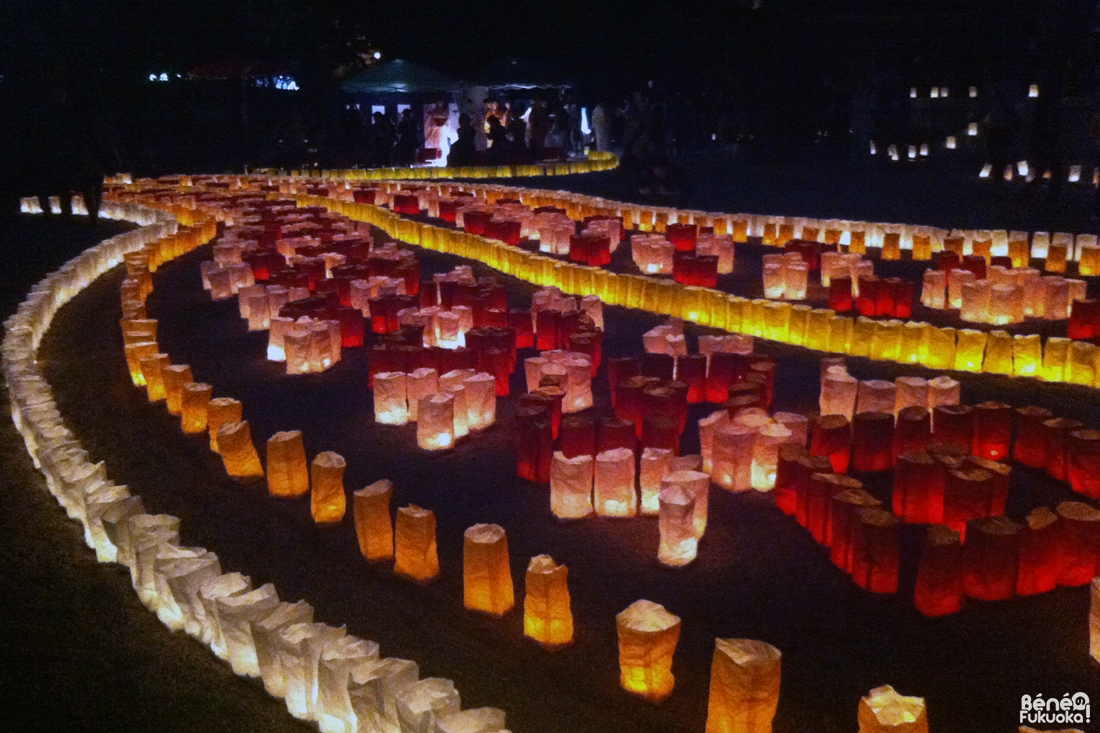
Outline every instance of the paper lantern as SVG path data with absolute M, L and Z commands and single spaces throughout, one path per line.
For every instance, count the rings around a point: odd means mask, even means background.
M 353 493 L 353 515 L 360 549 L 365 559 L 371 562 L 387 561 L 394 558 L 394 534 L 390 511 L 390 504 L 394 487 L 391 481 L 383 479 Z
M 874 593 L 896 593 L 898 585 L 899 545 L 898 518 L 892 513 L 882 509 L 867 508 L 856 510 L 852 533 L 851 574 L 854 581 L 861 587 Z
M 397 718 L 399 725 L 395 728 L 403 733 L 433 733 L 438 731 L 438 722 L 450 716 L 461 712 L 461 699 L 451 680 L 440 678 L 426 678 L 406 687 L 394 696 Z
M 781 679 L 781 652 L 773 646 L 761 641 L 746 639 L 717 639 L 712 663 L 706 733 L 771 733 L 773 719 L 777 710 Z
M 1097 573 L 1097 566 L 1100 562 L 1100 511 L 1082 502 L 1068 501 L 1059 504 L 1057 508 L 1062 560 L 1058 581 L 1059 586 L 1075 586 L 1087 584 Z
M 374 375 L 373 391 L 374 395 L 374 411 L 375 421 L 381 424 L 392 425 L 407 425 L 409 414 L 407 396 L 407 375 L 403 372 L 381 372 Z
M 995 485 L 993 474 L 983 469 L 959 467 L 961 468 L 947 471 L 944 484 L 942 523 L 959 532 L 963 542 L 966 542 L 967 525 L 970 520 L 994 515 Z
M 673 656 L 679 639 L 681 624 L 680 618 L 670 613 L 662 606 L 647 600 L 639 600 L 617 615 L 616 622 L 618 632 L 621 685 L 626 691 L 654 703 L 660 703 L 670 695 L 674 686 L 674 677 L 671 669 Z
M 141 365 L 141 359 L 155 355 L 158 351 L 158 344 L 152 341 L 125 344 L 124 349 L 128 367 L 133 384 L 140 387 L 146 385 Z M 188 382 L 193 380 L 187 378 Z
M 217 612 L 219 629 L 225 645 L 226 656 L 234 673 L 241 676 L 260 676 L 256 652 L 250 626 L 251 622 L 258 621 L 272 611 L 280 603 L 273 584 L 266 584 L 260 588 L 228 596 L 217 597 L 214 601 Z
M 1062 554 L 1060 544 L 1061 529 L 1058 515 L 1046 507 L 1037 507 L 1025 519 L 1020 536 L 1019 553 L 1019 566 L 1016 589 L 1016 595 L 1031 595 L 1047 592 L 1057 587 L 1059 576 L 1062 569 Z
M 163 374 L 166 397 L 166 404 L 170 414 L 178 416 L 182 415 L 182 398 L 184 385 L 193 381 L 190 365 L 170 365 L 163 368 Z
M 694 525 L 695 502 L 695 493 L 675 484 L 668 484 L 659 492 L 659 524 L 660 540 L 657 559 L 663 564 L 672 567 L 683 567 L 694 561 L 697 552 L 698 540 Z
M 932 410 L 939 405 L 957 405 L 960 400 L 960 383 L 949 377 L 941 376 L 928 380 L 928 409 Z
M 579 519 L 590 515 L 593 511 L 592 503 L 594 460 L 593 456 L 584 454 L 568 458 L 560 451 L 553 454 L 550 473 L 550 488 L 551 510 L 555 516 L 561 519 Z
M 496 418 L 497 380 L 493 375 L 481 372 L 464 378 L 463 383 L 467 414 L 467 426 L 469 430 L 478 431 L 483 430 L 495 424 Z
M 957 613 L 962 607 L 962 549 L 958 532 L 939 524 L 933 524 L 926 531 L 918 569 L 914 597 L 914 605 L 924 616 L 933 617 Z
M 854 414 L 859 383 L 856 379 L 845 374 L 828 374 L 821 385 L 820 408 L 822 415 L 842 415 L 850 420 Z
M 597 424 L 596 445 L 596 454 L 615 448 L 625 448 L 634 453 L 637 440 L 635 426 L 632 421 L 613 417 L 602 417 Z
M 303 495 L 309 491 L 309 477 L 303 439 L 301 430 L 276 432 L 267 442 L 267 479 L 269 492 L 272 496 L 295 497 Z
M 963 560 L 964 564 L 963 587 L 965 596 L 981 600 L 1003 600 L 1013 596 L 1017 583 L 1020 531 L 1019 525 L 1006 517 L 982 517 L 969 522 L 963 545 Z
M 895 402 L 892 412 L 898 413 L 906 407 L 915 406 L 925 408 L 928 403 L 928 381 L 923 378 L 904 376 L 895 379 Z
M 859 733 L 928 733 L 929 729 L 924 698 L 899 695 L 889 684 L 871 690 L 860 702 L 858 711 Z
M 794 516 L 797 512 L 799 493 L 803 483 L 809 479 L 803 476 L 802 465 L 800 459 L 809 457 L 809 452 L 805 445 L 800 445 L 789 443 L 780 447 L 778 455 L 774 494 L 777 507 L 789 516 Z
M 893 464 L 894 418 L 892 413 L 874 412 L 858 412 L 851 423 L 851 466 L 856 471 L 879 471 L 889 469 Z
M 944 475 L 942 466 L 922 450 L 898 453 L 894 476 L 892 499 L 893 512 L 907 522 L 916 523 L 940 523 L 943 517 Z
M 678 486 L 691 494 L 694 499 L 693 525 L 696 538 L 701 538 L 706 530 L 708 510 L 708 497 L 710 478 L 708 474 L 693 470 L 672 470 L 663 477 L 661 483 L 662 490 L 670 486 Z
M 790 437 L 786 439 L 785 443 L 792 443 L 805 446 L 807 443 L 809 432 L 809 419 L 805 416 L 797 413 L 777 412 L 773 417 L 776 423 L 788 429 L 791 433 Z
M 526 574 L 524 609 L 524 634 L 547 647 L 555 648 L 570 644 L 573 640 L 573 624 L 570 596 L 567 583 L 568 569 L 565 565 L 557 565 L 549 555 L 539 555 L 531 559 Z
M 1014 411 L 1007 405 L 994 402 L 985 402 L 975 407 L 973 413 L 973 454 L 991 460 L 1006 460 L 1009 456 L 1012 434 Z
M 932 411 L 932 438 L 939 443 L 958 445 L 970 451 L 973 441 L 973 410 L 970 406 L 955 404 L 941 404 L 935 406 Z
M 1042 423 L 1042 428 L 1045 438 L 1044 442 L 1046 447 L 1046 470 L 1049 475 L 1058 480 L 1063 481 L 1068 480 L 1068 437 L 1071 432 L 1083 428 L 1083 424 L 1079 421 L 1067 418 L 1053 418 Z
M 425 397 L 431 396 L 439 391 L 439 381 L 437 369 L 422 367 L 409 372 L 406 379 L 406 388 L 408 411 L 408 422 L 418 422 L 418 409 L 420 400 Z
M 395 523 L 394 538 L 394 548 L 395 558 L 394 573 L 408 577 L 418 582 L 424 582 L 437 576 L 439 572 L 436 538 L 436 520 L 433 512 L 413 505 L 398 509 Z
M 245 482 L 260 479 L 264 474 L 259 458 L 253 443 L 248 421 L 223 423 L 218 429 L 218 451 L 222 457 L 224 466 L 228 475 L 235 480 Z
M 644 448 L 640 459 L 639 482 L 641 497 L 640 513 L 644 515 L 655 515 L 659 513 L 659 496 L 662 478 L 672 470 L 673 456 L 671 450 L 656 448 Z
M 635 461 L 633 451 L 623 448 L 618 448 L 599 453 L 596 457 L 594 471 L 594 501 L 596 513 L 601 516 L 620 517 L 631 517 L 635 515 L 637 499 L 634 486 L 635 482 Z
M 340 522 L 343 518 L 346 507 L 343 479 L 346 463 L 341 455 L 328 451 L 317 454 L 311 464 L 311 513 L 316 524 L 328 524 Z
M 893 454 L 895 461 L 901 453 L 924 450 L 931 438 L 931 413 L 922 406 L 913 405 L 899 409 L 893 435 Z
M 207 423 L 210 436 L 210 447 L 215 453 L 219 452 L 217 440 L 218 432 L 222 425 L 227 423 L 238 422 L 242 421 L 243 405 L 239 401 L 232 398 L 214 398 L 209 403 L 207 413 Z
M 1073 490 L 1091 498 L 1100 498 L 1100 431 L 1082 429 L 1070 432 L 1066 440 L 1067 478 Z
M 212 386 L 208 384 L 191 382 L 183 385 L 181 396 L 181 425 L 184 433 L 191 435 L 205 433 L 207 429 L 207 419 L 208 407 L 212 393 Z
M 1016 438 L 1013 448 L 1013 459 L 1026 465 L 1034 467 L 1046 467 L 1048 435 L 1043 426 L 1044 422 L 1053 417 L 1052 413 L 1045 408 L 1030 406 L 1017 408 L 1015 421 L 1016 431 Z
M 417 445 L 424 450 L 445 450 L 453 447 L 455 438 L 455 401 L 452 394 L 441 392 L 419 398 L 417 412 Z
M 714 435 L 712 450 L 712 479 L 725 488 L 735 491 L 745 491 L 752 488 L 752 460 L 758 429 L 753 426 L 737 423 L 717 431 Z
M 504 529 L 497 524 L 475 524 L 464 532 L 464 604 L 467 609 L 484 612 L 499 617 L 513 608 L 514 602 L 513 586 L 509 563 L 507 537 Z
M 847 472 L 851 455 L 852 429 L 848 419 L 842 414 L 823 414 L 815 418 L 810 450 L 812 455 L 826 457 L 830 462 L 835 473 L 842 474 Z
M 586 415 L 580 416 L 574 415 L 563 418 L 559 434 L 559 448 L 566 458 L 571 458 L 581 455 L 595 456 L 596 452 L 595 447 L 595 420 L 590 416 Z
M 321 653 L 317 677 L 317 719 L 322 727 L 342 733 L 349 733 L 359 726 L 348 686 L 354 681 L 351 674 L 353 667 L 376 664 L 378 660 L 378 644 L 352 636 L 346 636 L 327 642 Z
M 791 439 L 792 432 L 784 426 L 779 424 L 764 424 L 759 429 L 754 443 L 751 469 L 752 473 L 751 479 L 753 488 L 759 491 L 769 491 L 774 488 L 779 446 Z
M 830 560 L 840 569 L 849 572 L 852 565 L 852 541 L 856 512 L 863 508 L 881 508 L 881 502 L 862 488 L 858 481 L 845 477 L 839 477 L 846 480 L 818 484 L 829 491 L 836 491 L 828 499 L 828 509 L 823 544 L 829 547 Z M 810 507 L 811 518 L 816 520 L 817 506 Z M 815 495 L 811 501 L 820 502 L 820 495 Z M 846 484 L 850 488 L 840 488 Z
M 140 367 L 145 383 L 149 402 L 155 402 L 167 399 L 163 374 L 164 368 L 170 365 L 169 355 L 160 353 L 141 357 L 139 361 Z

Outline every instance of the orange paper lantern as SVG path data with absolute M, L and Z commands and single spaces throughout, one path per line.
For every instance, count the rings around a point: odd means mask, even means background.
M 295 497 L 303 495 L 309 491 L 309 475 L 305 450 L 301 430 L 276 432 L 267 442 L 267 480 L 269 492 L 272 496 L 287 497 Z
M 205 383 L 190 382 L 183 386 L 181 398 L 181 425 L 183 432 L 190 435 L 201 434 L 207 431 L 208 408 L 212 394 L 212 386 Z
M 508 554 L 507 536 L 503 528 L 495 524 L 477 524 L 464 531 L 464 603 L 466 608 L 499 616 L 510 610 L 514 604 L 514 594 Z
M 264 473 L 252 439 L 248 421 L 224 423 L 218 430 L 218 448 L 228 475 L 235 480 L 244 481 L 256 480 L 263 477 Z
M 712 663 L 706 733 L 771 733 L 779 698 L 781 678 L 781 652 L 773 646 L 761 641 L 745 639 L 717 639 Z
M 547 647 L 559 647 L 573 642 L 573 623 L 570 596 L 567 583 L 568 569 L 565 565 L 557 565 L 549 555 L 540 555 L 532 558 L 528 566 L 526 576 L 524 608 L 524 634 Z
M 314 521 L 319 524 L 330 524 L 342 521 L 346 508 L 346 499 L 343 478 L 346 467 L 346 463 L 342 456 L 327 450 L 317 455 L 311 463 L 311 510 Z
M 418 582 L 423 582 L 438 576 L 439 570 L 436 537 L 436 520 L 433 512 L 413 505 L 398 509 L 395 525 L 395 560 L 394 573 L 406 576 Z
M 353 513 L 359 545 L 364 558 L 372 563 L 394 559 L 394 536 L 393 525 L 390 513 L 390 504 L 394 487 L 391 481 L 383 479 L 353 493 Z
M 660 703 L 670 695 L 674 686 L 674 677 L 671 669 L 673 656 L 680 636 L 681 620 L 660 605 L 647 600 L 638 600 L 616 616 L 619 645 L 621 684 L 626 691 L 654 703 Z

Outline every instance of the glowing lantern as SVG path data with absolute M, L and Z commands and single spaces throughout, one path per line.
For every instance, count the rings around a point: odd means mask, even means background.
M 599 453 L 596 457 L 594 476 L 594 500 L 596 512 L 600 516 L 623 517 L 635 516 L 637 499 L 634 486 L 635 482 L 635 461 L 633 451 L 623 448 L 618 448 Z
M 547 647 L 558 647 L 573 643 L 573 623 L 570 596 L 567 583 L 568 569 L 565 565 L 557 565 L 549 555 L 539 555 L 531 559 L 526 572 L 524 607 L 524 634 Z
M 1083 424 L 1079 421 L 1067 418 L 1054 418 L 1043 422 L 1042 427 L 1045 435 L 1046 455 L 1046 469 L 1048 474 L 1058 480 L 1064 481 L 1068 479 L 1068 454 L 1067 447 L 1069 433 L 1082 428 Z
M 395 558 L 394 573 L 406 576 L 418 582 L 423 582 L 431 579 L 438 575 L 439 569 L 436 540 L 436 520 L 433 512 L 413 505 L 398 509 L 395 525 Z
M 889 469 L 893 464 L 894 418 L 892 412 L 858 412 L 851 423 L 851 464 L 853 469 L 859 471 L 879 471 Z
M 898 583 L 899 547 L 898 518 L 889 511 L 874 508 L 856 509 L 852 532 L 851 567 L 850 571 L 854 581 L 861 587 L 875 593 L 896 593 Z
M 894 414 L 896 402 L 896 388 L 893 383 L 882 380 L 865 380 L 858 383 L 857 394 L 856 413 L 873 412 Z
M 662 564 L 673 567 L 680 567 L 690 564 L 696 556 L 699 535 L 696 532 L 694 519 L 696 503 L 695 493 L 676 484 L 668 484 L 659 493 L 659 523 L 660 539 L 658 559 Z
M 1031 377 L 1038 376 L 1042 361 L 1042 344 L 1038 334 L 1018 334 L 1014 336 L 1013 353 L 1013 372 L 1015 376 L 1027 376 Z
M 1062 565 L 1059 518 L 1057 514 L 1045 507 L 1038 507 L 1031 512 L 1025 520 L 1020 537 L 1019 556 L 1019 569 L 1016 590 L 1016 595 L 1032 595 L 1053 590 L 1057 585 Z
M 497 524 L 477 524 L 464 531 L 464 604 L 466 608 L 500 616 L 513 608 L 514 602 L 513 586 L 509 563 L 507 537 L 504 529 Z
M 1100 561 L 1100 511 L 1082 502 L 1068 501 L 1059 504 L 1057 508 L 1059 519 L 1060 536 L 1062 551 L 1062 566 L 1059 573 L 1058 586 L 1075 586 L 1087 584 L 1097 573 L 1097 566 Z
M 383 727 L 410 733 L 426 733 L 439 731 L 438 723 L 450 716 L 461 713 L 461 699 L 451 680 L 440 678 L 426 678 L 407 687 L 394 695 L 398 726 Z
M 894 474 L 893 497 L 893 511 L 907 522 L 918 523 L 937 523 L 942 521 L 944 482 L 941 467 L 924 451 L 899 452 Z
M 815 456 L 822 456 L 828 459 L 835 473 L 842 474 L 847 472 L 851 454 L 851 444 L 852 438 L 851 425 L 845 416 L 838 414 L 823 414 L 815 418 L 810 450 L 811 454 Z
M 961 468 L 947 471 L 944 486 L 942 523 L 959 532 L 963 542 L 966 542 L 967 525 L 970 520 L 993 515 L 995 484 L 993 474 L 980 468 Z
M 895 461 L 900 454 L 907 452 L 924 450 L 931 438 L 931 417 L 929 411 L 922 406 L 912 405 L 899 409 L 897 416 L 897 420 L 893 435 L 893 454 Z
M 833 506 L 831 497 L 846 490 L 860 490 L 863 485 L 858 481 L 845 476 L 827 473 L 815 473 L 810 476 L 805 498 L 805 526 L 811 533 L 816 541 L 821 544 L 826 544 L 829 538 L 830 526 L 830 516 Z M 836 534 L 843 541 L 850 537 L 850 532 L 838 525 Z
M 413 371 L 407 375 L 406 384 L 407 401 L 409 414 L 408 418 L 409 422 L 418 422 L 418 407 L 421 399 L 432 395 L 439 391 L 439 381 L 437 369 L 422 367 Z
M 932 524 L 926 532 L 918 570 L 914 596 L 914 605 L 924 616 L 933 617 L 956 613 L 961 609 L 963 592 L 962 587 L 962 549 L 958 532 L 939 524 Z
M 164 368 L 170 365 L 169 355 L 160 353 L 142 357 L 138 360 L 147 391 L 148 402 L 155 402 L 166 399 L 166 393 L 163 374 Z
M 659 494 L 662 486 L 661 481 L 664 476 L 672 470 L 673 460 L 673 455 L 671 450 L 659 448 L 644 448 L 640 459 L 639 482 L 641 497 L 640 513 L 644 515 L 655 515 L 659 513 Z M 725 417 L 725 411 L 720 412 Z
M 900 413 L 901 410 L 911 406 L 926 408 L 928 401 L 928 381 L 922 378 L 903 376 L 895 379 L 895 403 L 893 409 L 894 413 Z
M 181 425 L 184 433 L 191 435 L 205 433 L 207 429 L 207 414 L 212 392 L 212 386 L 208 384 L 191 382 L 183 385 L 181 397 Z
M 717 639 L 712 664 L 706 733 L 771 733 L 773 719 L 777 709 L 781 680 L 781 653 L 777 648 L 764 642 L 746 639 Z
M 784 442 L 806 446 L 809 433 L 809 420 L 806 416 L 794 413 L 778 412 L 773 417 L 775 422 L 789 430 L 791 434 Z
M 821 384 L 820 409 L 822 415 L 841 415 L 850 420 L 854 414 L 859 383 L 856 379 L 846 374 L 835 374 L 829 373 Z
M 327 451 L 317 455 L 311 463 L 311 511 L 314 521 L 319 524 L 337 523 L 343 519 L 346 507 L 343 478 L 347 463 L 341 456 L 333 452 Z
M 387 561 L 394 558 L 394 534 L 390 511 L 390 504 L 394 487 L 391 481 L 383 479 L 353 493 L 353 513 L 359 545 L 364 558 L 371 562 Z
M 551 500 L 551 510 L 556 517 L 563 519 L 576 519 L 586 517 L 592 513 L 593 470 L 594 460 L 592 455 L 579 455 L 568 459 L 561 451 L 553 453 L 550 476 Z
M 178 416 L 182 415 L 182 397 L 184 384 L 194 382 L 189 365 L 170 365 L 163 368 L 163 373 L 167 407 L 170 414 Z
M 218 451 L 221 455 L 227 474 L 232 478 L 239 481 L 250 481 L 263 477 L 264 473 L 252 439 L 248 421 L 223 423 L 218 429 Z
M 420 398 L 417 410 L 417 436 L 418 446 L 424 450 L 445 450 L 453 447 L 455 436 L 455 400 L 452 394 L 442 392 Z
M 960 398 L 961 387 L 959 382 L 949 377 L 941 376 L 928 380 L 928 409 L 932 410 L 941 405 L 958 405 Z
M 1002 517 L 982 517 L 969 522 L 963 546 L 963 560 L 964 564 L 963 587 L 966 596 L 981 600 L 1002 600 L 1012 597 L 1016 589 L 1019 559 L 1020 526 L 1009 518 Z
M 1048 442 L 1048 436 L 1043 424 L 1054 416 L 1048 409 L 1032 406 L 1026 406 L 1016 409 L 1016 429 L 1017 435 L 1013 450 L 1013 459 L 1026 465 L 1041 468 L 1046 466 Z
M 753 454 L 758 428 L 736 422 L 714 433 L 712 452 L 712 479 L 723 487 L 735 491 L 745 491 L 752 488 L 752 466 Z
M 375 421 L 381 424 L 392 425 L 404 425 L 408 423 L 407 376 L 404 372 L 381 372 L 374 375 L 374 409 Z
M 792 433 L 789 429 L 780 424 L 765 424 L 759 428 L 754 445 L 751 469 L 752 474 L 751 479 L 753 488 L 759 491 L 769 491 L 774 489 L 779 447 L 791 439 Z
M 675 681 L 672 672 L 672 661 L 679 638 L 681 626 L 680 618 L 670 613 L 661 605 L 645 600 L 639 600 L 617 615 L 616 622 L 618 631 L 621 684 L 626 691 L 654 703 L 660 703 L 671 694 Z
M 662 490 L 671 486 L 678 486 L 691 494 L 694 499 L 693 525 L 696 538 L 701 538 L 705 532 L 707 523 L 708 503 L 708 495 L 710 480 L 710 475 L 698 471 L 690 470 L 672 470 L 663 477 L 661 484 Z
M 945 291 L 947 283 L 947 273 L 941 270 L 926 270 L 923 275 L 923 281 L 921 297 L 921 302 L 925 307 L 939 309 L 946 308 L 945 297 Z
M 858 711 L 859 733 L 928 733 L 929 729 L 924 698 L 900 695 L 889 684 L 871 690 L 860 702 Z
M 828 499 L 828 509 L 823 543 L 829 547 L 830 560 L 839 568 L 847 572 L 851 571 L 853 530 L 856 513 L 859 509 L 881 507 L 881 502 L 859 486 L 859 482 L 846 477 L 839 477 L 843 481 L 818 482 L 819 486 L 830 491 L 837 489 Z M 810 529 L 818 525 L 816 516 L 820 503 L 820 495 L 815 495 L 812 499 L 814 506 L 809 507 Z M 850 487 L 841 489 L 845 485 Z
M 217 453 L 219 449 L 217 440 L 218 432 L 222 425 L 242 421 L 243 407 L 241 402 L 232 398 L 214 398 L 209 403 L 207 413 L 207 424 L 209 429 L 211 450 Z
M 309 478 L 306 461 L 306 456 L 301 431 L 276 432 L 267 442 L 267 478 L 269 491 L 272 496 L 291 497 L 301 496 L 309 491 Z

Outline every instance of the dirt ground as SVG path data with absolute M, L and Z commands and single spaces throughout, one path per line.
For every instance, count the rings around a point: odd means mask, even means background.
M 714 637 L 748 637 L 766 640 L 783 650 L 783 684 L 775 731 L 852 731 L 859 697 L 881 683 L 927 698 L 931 728 L 937 732 L 1013 730 L 1022 694 L 1100 693 L 1087 657 L 1088 589 L 1076 588 L 1004 603 L 976 604 L 955 616 L 930 622 L 910 603 L 920 532 L 906 528 L 901 592 L 895 597 L 871 597 L 833 567 L 811 538 L 760 494 L 734 495 L 712 488 L 709 526 L 696 563 L 682 571 L 657 565 L 655 519 L 555 521 L 549 511 L 548 489 L 516 478 L 512 429 L 513 399 L 500 400 L 497 426 L 440 456 L 417 451 L 414 429 L 374 425 L 364 349 L 349 350 L 327 374 L 291 378 L 263 359 L 266 334 L 248 333 L 234 302 L 211 303 L 199 284 L 200 251 L 162 268 L 149 303 L 150 316 L 160 319 L 161 348 L 224 396 L 241 398 L 258 444 L 278 429 L 303 429 L 308 454 L 331 449 L 348 458 L 348 491 L 384 477 L 394 480 L 396 507 L 415 502 L 436 512 L 442 574 L 436 583 L 421 587 L 393 577 L 389 567 L 362 562 L 350 523 L 319 531 L 309 518 L 308 501 L 268 499 L 262 486 L 240 487 L 227 480 L 203 438 L 185 437 L 172 417 L 128 383 L 117 320 L 119 272 L 102 278 L 60 313 L 40 355 L 63 412 L 94 457 L 106 460 L 111 475 L 143 496 L 150 512 L 170 512 L 182 518 L 182 542 L 216 550 L 224 567 L 250 574 L 255 584 L 273 581 L 285 600 L 308 599 L 320 619 L 381 643 L 383 654 L 415 659 L 423 676 L 453 677 L 467 706 L 501 706 L 516 733 L 703 731 Z M 137 602 L 118 568 L 97 566 L 14 444 L 14 430 L 4 427 L 5 481 L 27 509 L 4 514 L 4 601 L 13 661 L 0 678 L 16 694 L 26 726 L 42 708 L 61 724 L 19 730 L 301 730 L 255 683 L 233 679 L 225 667 L 187 638 L 167 633 Z M 461 532 L 476 522 L 500 522 L 508 531 L 518 601 L 522 599 L 522 573 L 531 555 L 546 553 L 569 566 L 577 643 L 552 654 L 525 640 L 519 609 L 496 621 L 462 609 Z M 676 692 L 657 708 L 619 690 L 614 615 L 640 597 L 660 602 L 684 621 L 674 667 Z M 1099 424 L 1093 390 L 1025 384 L 994 376 L 969 376 L 964 383 L 964 403 L 996 398 L 1015 404 L 1038 404 Z M 779 358 L 775 407 L 808 411 L 816 404 L 818 364 L 811 352 L 793 347 L 765 347 Z M 660 320 L 655 316 L 608 307 L 604 356 L 640 353 L 642 333 Z M 1009 512 L 1014 515 L 1070 497 L 1064 488 L 1028 471 L 1016 470 Z M 852 359 L 852 373 L 862 378 L 924 373 L 919 369 Z M 457 259 L 423 252 L 424 272 L 450 269 Z M 597 377 L 596 412 L 609 413 L 605 369 Z M 502 277 L 517 305 L 529 302 L 531 287 Z M 871 490 L 883 495 L 889 483 L 867 476 Z M 688 430 L 683 450 L 697 452 L 697 438 Z M 522 371 L 516 371 L 512 393 L 522 390 Z

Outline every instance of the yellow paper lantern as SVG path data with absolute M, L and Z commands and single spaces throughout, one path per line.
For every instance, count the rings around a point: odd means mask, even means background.
M 156 402 L 166 399 L 166 393 L 163 374 L 163 369 L 171 364 L 168 354 L 159 353 L 142 357 L 139 361 L 146 388 L 149 402 Z
M 207 432 L 208 408 L 212 394 L 212 386 L 205 383 L 190 382 L 183 386 L 181 400 L 181 425 L 183 432 L 190 435 L 195 434 L 201 434 Z
M 565 565 L 557 565 L 549 555 L 540 555 L 532 558 L 527 568 L 524 605 L 524 634 L 547 647 L 558 647 L 573 643 L 573 623 L 570 597 L 567 583 L 568 569 Z
M 1049 337 L 1044 345 L 1041 375 L 1044 380 L 1055 382 L 1062 382 L 1066 376 L 1069 352 L 1070 340 L 1062 337 Z
M 1013 372 L 1015 376 L 1034 377 L 1039 375 L 1042 361 L 1042 344 L 1038 334 L 1017 334 L 1013 340 Z
M 659 524 L 660 540 L 658 552 L 658 559 L 661 564 L 672 567 L 683 567 L 693 562 L 697 554 L 698 540 L 694 526 L 695 493 L 675 484 L 664 487 L 659 494 Z
M 413 505 L 398 509 L 395 525 L 395 560 L 394 573 L 408 577 L 418 582 L 423 582 L 438 576 L 439 570 L 436 537 L 436 520 L 433 512 Z
M 170 414 L 178 416 L 182 415 L 182 394 L 184 385 L 193 381 L 190 365 L 170 365 L 163 368 L 163 374 L 166 396 L 166 405 Z
M 881 255 L 881 259 L 886 260 L 899 260 L 901 256 L 900 241 L 900 233 L 896 232 L 885 232 L 883 238 L 883 242 Z
M 394 534 L 390 511 L 390 504 L 394 487 L 391 481 L 383 479 L 353 493 L 353 514 L 361 553 L 370 563 L 394 559 Z
M 591 455 L 579 455 L 568 459 L 559 451 L 553 454 L 551 465 L 550 485 L 551 491 L 551 509 L 554 515 L 561 519 L 576 519 L 588 516 L 593 512 L 592 498 L 593 486 L 593 468 L 594 460 Z
M 810 306 L 801 304 L 791 306 L 788 327 L 788 342 L 795 345 L 805 345 L 807 326 L 809 314 L 812 309 Z
M 808 348 L 825 351 L 829 349 L 829 340 L 830 322 L 836 312 L 826 309 L 813 309 L 807 316 L 806 336 L 805 341 Z
M 900 353 L 901 341 L 902 322 L 897 320 L 877 321 L 871 338 L 870 357 L 874 359 L 896 361 Z
M 955 361 L 957 332 L 952 328 L 937 328 L 931 326 L 925 329 L 920 354 L 920 363 L 924 366 L 935 369 L 953 369 Z
M 869 357 L 871 352 L 871 344 L 876 327 L 876 321 L 859 315 L 852 323 L 852 332 L 849 339 L 848 355 L 853 356 Z M 809 339 L 809 331 L 806 338 Z
M 262 478 L 264 473 L 252 439 L 249 423 L 245 421 L 223 423 L 218 429 L 218 449 L 222 457 L 227 474 L 235 480 L 248 481 Z
M 674 677 L 671 669 L 673 656 L 680 636 L 681 620 L 660 605 L 647 600 L 638 600 L 616 616 L 618 634 L 621 678 L 621 685 L 626 691 L 655 703 L 660 703 L 670 695 L 674 686 Z
M 1095 367 L 1097 347 L 1087 342 L 1079 341 L 1072 341 L 1070 345 L 1067 375 L 1065 380 L 1071 383 L 1092 386 L 1095 381 Z
M 858 711 L 859 733 L 929 733 L 924 698 L 899 695 L 889 684 L 871 690 L 866 697 L 861 698 Z
M 635 459 L 633 450 L 625 448 L 616 448 L 599 453 L 596 457 L 594 469 L 594 502 L 596 513 L 601 516 L 620 517 L 632 517 L 636 514 L 637 498 L 635 490 Z
M 124 345 L 124 351 L 132 381 L 135 386 L 142 387 L 147 385 L 141 367 L 141 359 L 157 354 L 159 347 L 155 341 L 147 341 Z
M 986 344 L 983 368 L 985 372 L 1010 375 L 1014 373 L 1014 341 L 1012 336 L 1005 331 L 996 330 L 989 332 Z
M 866 254 L 866 232 L 861 230 L 853 230 L 850 235 L 850 239 L 848 248 L 848 252 L 852 254 Z
M 899 347 L 898 362 L 915 364 L 920 362 L 921 354 L 921 348 L 925 340 L 925 331 L 931 327 L 927 323 L 919 322 L 906 322 L 901 331 L 901 341 Z
M 712 664 L 706 733 L 771 733 L 773 719 L 777 709 L 781 679 L 781 652 L 766 642 L 746 639 L 717 639 Z
M 1044 268 L 1046 272 L 1063 273 L 1066 271 L 1066 266 L 1068 255 L 1069 246 L 1065 243 L 1051 242 L 1048 249 Z
M 504 529 L 497 524 L 477 524 L 464 531 L 464 604 L 467 609 L 485 612 L 500 617 L 514 606 L 513 586 L 509 562 L 507 537 Z
M 965 371 L 978 372 L 982 371 L 987 337 L 986 333 L 970 329 L 961 329 L 956 332 L 955 369 Z
M 302 432 L 295 430 L 275 433 L 267 442 L 266 456 L 267 460 L 267 481 L 270 495 L 280 497 L 300 497 L 309 491 L 309 476 Z
M 346 463 L 343 457 L 331 451 L 326 451 L 317 455 L 311 463 L 311 513 L 316 524 L 329 524 L 339 522 L 343 519 L 346 508 L 346 500 L 343 479 Z
M 215 453 L 219 452 L 217 438 L 218 432 L 222 425 L 229 423 L 238 422 L 243 419 L 243 404 L 236 399 L 223 397 L 211 399 L 207 409 L 207 421 L 210 438 L 210 447 Z

